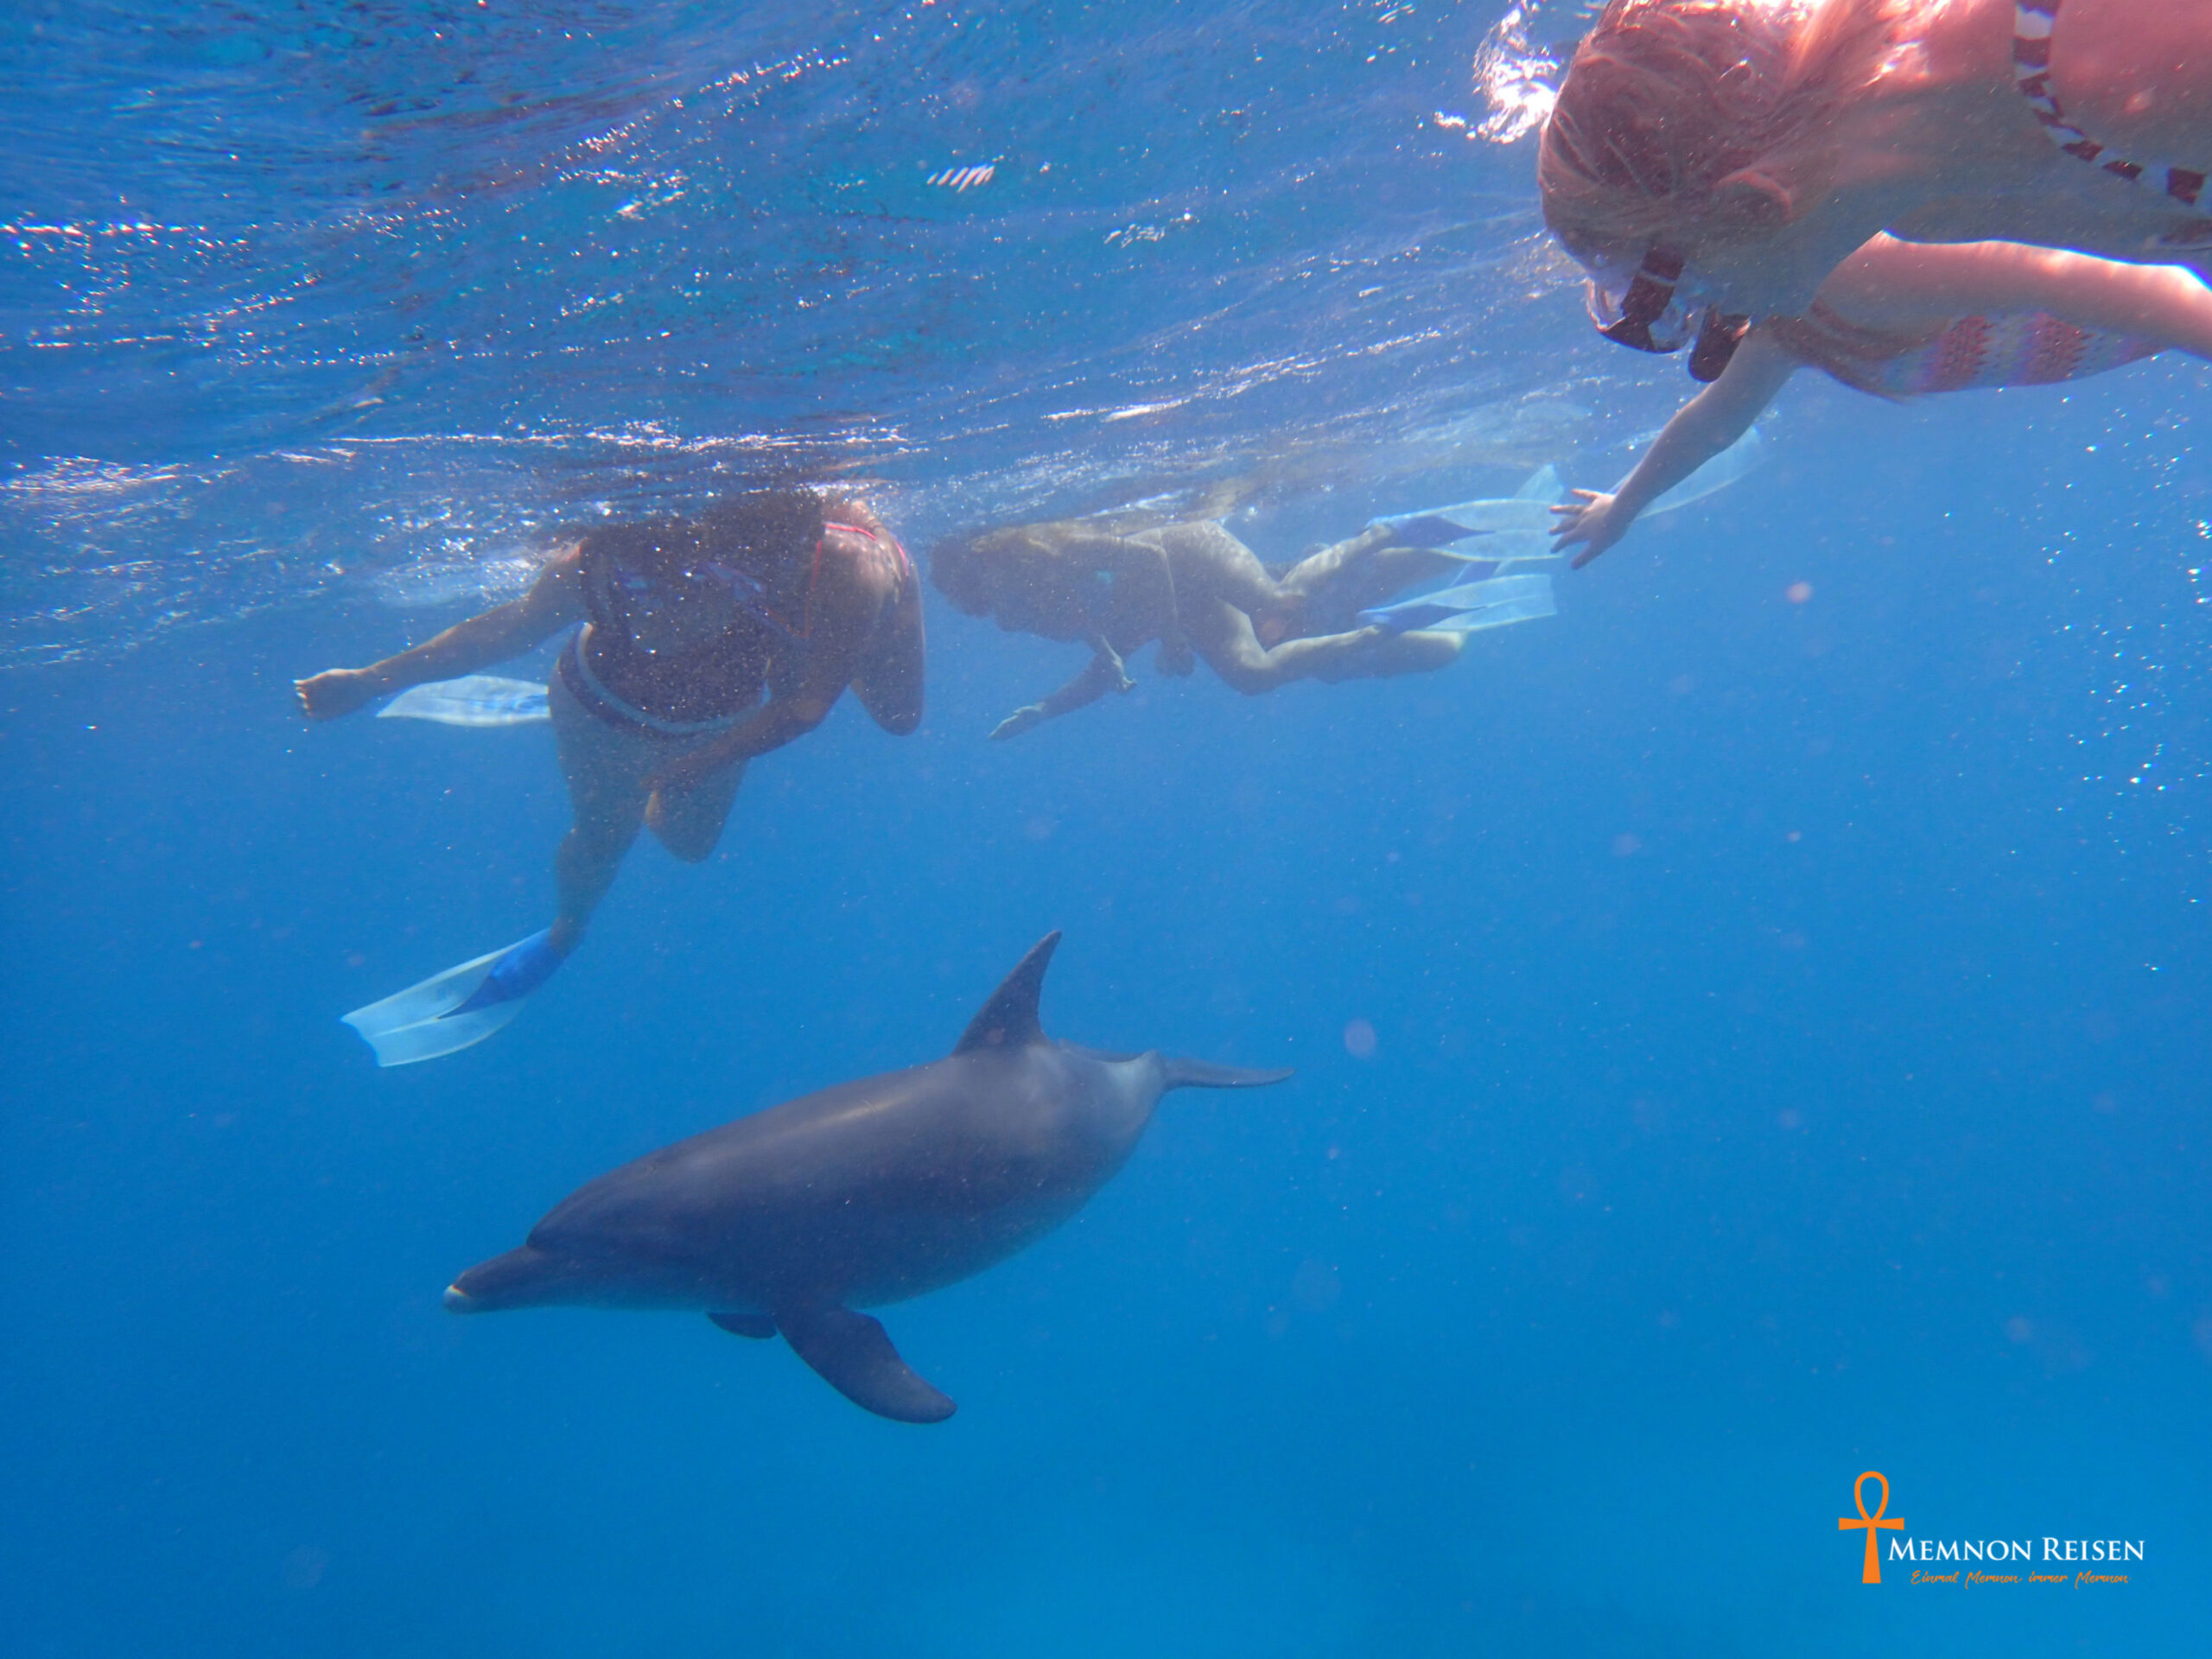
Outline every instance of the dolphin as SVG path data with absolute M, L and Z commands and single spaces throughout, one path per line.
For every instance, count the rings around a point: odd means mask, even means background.
M 1165 1092 L 1179 1087 L 1242 1088 L 1283 1082 L 1291 1071 L 1236 1069 L 1162 1055 L 1104 1053 L 1046 1038 L 1038 1016 L 1042 979 L 1061 934 L 1054 931 L 1031 950 L 975 1017 L 949 1058 L 810 1093 L 664 1147 L 582 1186 L 541 1219 L 523 1246 L 466 1270 L 444 1293 L 445 1307 L 461 1314 L 557 1304 L 701 1311 L 726 1332 L 758 1339 L 781 1334 L 805 1363 L 857 1406 L 898 1421 L 930 1424 L 951 1416 L 956 1403 L 905 1364 L 880 1322 L 855 1308 L 899 1302 L 969 1277 L 1026 1248 L 1070 1218 L 1124 1165 Z

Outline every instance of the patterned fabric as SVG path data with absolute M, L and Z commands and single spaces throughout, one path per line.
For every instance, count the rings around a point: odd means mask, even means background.
M 1978 388 L 2048 384 L 2082 378 L 2153 355 L 2163 347 L 2158 342 L 2083 328 L 2041 312 L 1958 318 L 1934 339 L 1869 367 L 1868 388 L 1897 397 Z
M 2139 162 L 2119 157 L 2067 119 L 2050 86 L 2051 38 L 2062 0 L 2017 0 L 2013 57 L 2017 86 L 2035 108 L 2038 119 L 2063 151 L 2130 182 L 2150 182 L 2168 196 L 2190 207 L 2197 206 L 2209 178 L 2206 172 L 2171 163 Z

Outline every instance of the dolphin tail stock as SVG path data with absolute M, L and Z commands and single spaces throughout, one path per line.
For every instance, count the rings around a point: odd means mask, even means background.
M 1160 1056 L 1165 1090 L 1188 1087 L 1232 1089 L 1263 1087 L 1286 1081 L 1295 1074 L 1292 1068 L 1245 1068 L 1224 1066 L 1181 1057 Z
M 548 929 L 513 944 L 466 962 L 342 1017 L 373 1049 L 379 1066 L 386 1068 L 442 1057 L 486 1039 L 514 1018 L 527 996 L 556 969 L 563 957 L 550 944 Z
M 801 1359 L 849 1400 L 874 1414 L 900 1422 L 924 1424 L 940 1422 L 953 1415 L 957 1403 L 918 1376 L 902 1360 L 881 1324 L 872 1317 L 835 1304 L 814 1307 L 779 1309 L 772 1321 Z M 744 1336 L 755 1332 L 712 1315 L 717 1324 Z

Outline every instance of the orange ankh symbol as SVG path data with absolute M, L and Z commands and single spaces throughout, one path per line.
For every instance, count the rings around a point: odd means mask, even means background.
M 1854 1484 L 1854 1498 L 1859 1518 L 1839 1517 L 1839 1529 L 1864 1529 L 1866 1532 L 1866 1551 L 1861 1582 L 1873 1585 L 1880 1582 L 1878 1529 L 1901 1529 L 1904 1524 L 1900 1519 L 1884 1519 L 1890 1491 L 1885 1476 L 1878 1471 L 1862 1472 Z M 1869 1478 L 1881 1483 L 1880 1500 L 1874 1516 L 1869 1516 L 1865 1507 L 1862 1487 Z

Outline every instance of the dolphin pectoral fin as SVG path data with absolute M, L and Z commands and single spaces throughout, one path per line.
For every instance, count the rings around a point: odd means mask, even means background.
M 767 1316 L 738 1313 L 710 1312 L 707 1316 L 715 1325 L 734 1335 L 758 1340 L 772 1338 L 778 1333 L 775 1321 Z
M 1266 1086 L 1284 1081 L 1294 1075 L 1291 1068 L 1259 1069 L 1229 1067 L 1187 1058 L 1162 1056 L 1165 1090 L 1180 1087 L 1242 1088 Z
M 1040 940 L 1010 973 L 969 1024 L 953 1052 L 956 1055 L 994 1048 L 1012 1049 L 1045 1042 L 1038 1007 L 1043 978 L 1061 935 L 1057 929 Z
M 870 1316 L 835 1305 L 797 1310 L 779 1310 L 772 1321 L 801 1358 L 849 1400 L 869 1411 L 894 1421 L 918 1424 L 940 1422 L 953 1414 L 957 1404 L 912 1370 L 899 1357 L 880 1323 Z

